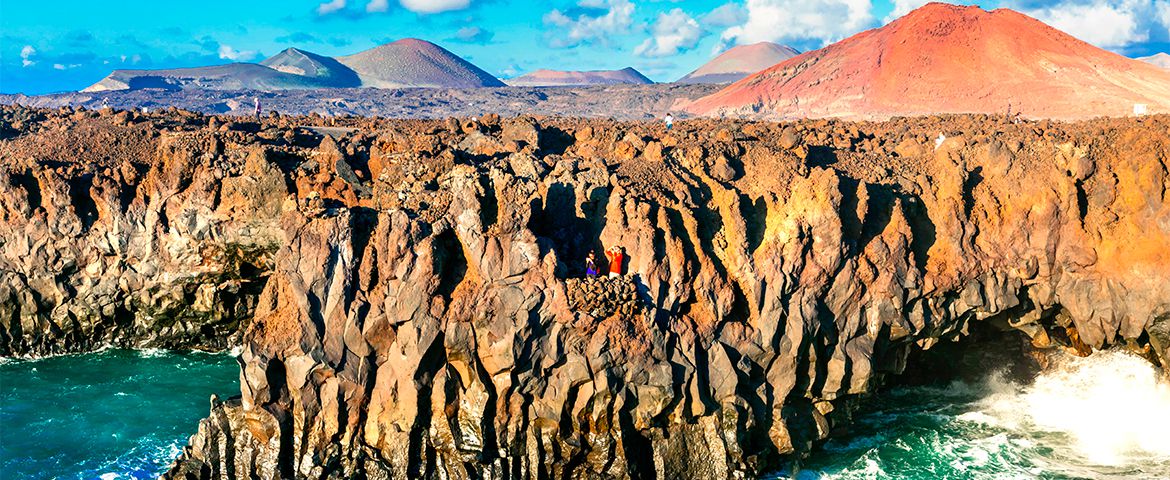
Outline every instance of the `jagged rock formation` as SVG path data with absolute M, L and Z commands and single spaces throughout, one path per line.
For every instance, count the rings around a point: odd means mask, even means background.
M 804 122 L 780 124 L 691 121 L 665 133 L 659 124 L 487 117 L 474 121 L 352 121 L 337 127 L 300 127 L 316 119 L 277 117 L 260 126 L 197 116 L 130 118 L 180 136 L 220 139 L 225 152 L 243 146 L 271 153 L 250 157 L 254 169 L 276 168 L 284 175 L 288 196 L 280 211 L 281 245 L 243 341 L 241 398 L 218 401 L 168 476 L 179 478 L 737 478 L 785 466 L 848 422 L 854 400 L 904 368 L 908 353 L 962 337 L 975 324 L 1020 330 L 1037 346 L 1130 345 L 1166 362 L 1170 313 L 1170 205 L 1167 201 L 1170 117 L 1076 123 L 1012 122 L 1003 117 L 932 117 L 877 123 Z M 624 280 L 580 280 L 584 256 L 610 245 L 624 246 L 630 258 Z M 4 122 L 2 151 L 52 137 L 55 114 Z M 233 156 L 207 154 L 189 178 L 196 184 Z M 224 168 L 223 181 L 247 182 L 248 173 Z M 109 114 L 81 123 L 114 121 Z
M 285 216 L 286 241 L 245 341 L 242 400 L 218 404 L 171 476 L 345 477 L 390 478 L 729 478 L 774 469 L 848 422 L 852 400 L 903 367 L 908 351 L 960 337 L 977 321 L 1023 330 L 1038 345 L 1080 345 L 1067 331 L 1093 346 L 1143 342 L 1170 314 L 1167 217 L 1166 120 L 1065 125 L 1013 124 L 1000 119 L 909 120 L 891 124 L 697 125 L 664 135 L 643 125 L 516 123 L 489 118 L 483 123 L 450 124 L 417 136 L 386 132 L 368 140 L 373 210 L 342 208 Z M 580 302 L 579 264 L 588 251 L 615 244 L 626 246 L 641 313 L 599 312 Z M 941 131 L 949 137 L 937 145 L 930 139 Z
M 127 112 L 102 116 L 86 111 L 71 117 L 39 115 L 25 110 L 4 109 L 2 122 L 9 134 L 18 137 L 0 142 L 0 226 L 6 233 L 0 237 L 0 355 L 37 355 L 91 350 L 107 345 L 150 347 L 222 349 L 239 342 L 281 236 L 276 227 L 286 193 L 283 174 L 271 164 L 268 151 L 224 143 L 240 137 L 199 132 L 161 133 L 148 121 Z

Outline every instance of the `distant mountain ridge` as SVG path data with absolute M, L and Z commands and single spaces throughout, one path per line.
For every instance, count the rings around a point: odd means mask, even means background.
M 1152 55 L 1138 58 L 1136 59 L 1166 69 L 1170 69 L 1170 54 L 1164 53 L 1159 53 Z
M 321 79 L 282 72 L 259 64 L 247 63 L 233 63 L 222 65 L 200 67 L 153 70 L 116 70 L 98 82 L 86 88 L 82 92 L 97 92 L 115 90 L 130 90 L 149 89 L 178 90 L 192 88 L 212 90 L 238 90 L 242 89 L 265 90 L 324 88 L 331 86 Z
M 567 71 L 543 69 L 524 75 L 510 79 L 506 83 L 512 86 L 575 86 L 598 85 L 631 84 L 651 84 L 655 83 L 632 67 L 627 67 L 619 70 Z
M 732 83 L 753 74 L 800 54 L 797 50 L 791 47 L 770 42 L 760 42 L 752 44 L 736 46 L 722 53 L 700 67 L 676 81 L 676 83 Z
M 503 87 L 503 83 L 497 78 L 446 49 L 425 40 L 407 38 L 351 55 L 337 58 L 324 56 L 296 48 L 289 48 L 259 63 L 239 63 L 202 67 L 154 70 L 118 70 L 82 91 L 89 92 L 147 89 L 179 90 L 187 89 L 226 90 L 248 89 L 266 91 L 299 89 L 369 87 L 384 88 L 419 87 L 454 88 Z

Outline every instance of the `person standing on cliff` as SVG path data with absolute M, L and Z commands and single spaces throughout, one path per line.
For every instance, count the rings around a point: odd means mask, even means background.
M 256 121 L 259 122 L 261 119 L 261 106 L 260 101 L 258 97 L 254 97 L 254 105 Z
M 606 250 L 606 255 L 609 261 L 609 278 L 621 276 L 622 272 L 622 264 L 624 260 L 624 253 L 622 247 L 618 246 L 613 246 Z
M 587 255 L 585 263 L 586 263 L 586 275 L 589 277 L 594 277 L 598 276 L 598 272 L 595 261 L 595 254 L 591 251 Z
M 665 127 L 667 131 L 670 131 L 673 125 L 673 116 L 669 113 L 667 113 L 664 118 Z

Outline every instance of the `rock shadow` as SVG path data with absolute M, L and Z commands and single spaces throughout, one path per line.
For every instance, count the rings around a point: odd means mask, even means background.
M 575 137 L 568 132 L 557 127 L 542 127 L 540 132 L 538 149 L 542 155 L 563 155 L 568 148 L 575 143 Z
M 901 204 L 903 216 L 906 220 L 911 232 L 910 245 L 911 252 L 920 271 L 926 268 L 930 249 L 936 241 L 936 229 L 928 214 L 926 207 L 918 196 L 902 191 L 900 186 L 894 185 L 865 183 L 864 187 L 868 198 L 865 211 L 861 217 L 857 210 L 859 200 L 857 196 L 859 180 L 841 176 L 840 190 L 843 196 L 841 214 L 845 239 L 854 245 L 857 252 L 861 252 L 886 229 L 892 219 L 895 205 Z
M 563 268 L 564 274 L 570 277 L 585 275 L 585 259 L 590 252 L 594 253 L 599 271 L 605 271 L 604 247 L 599 239 L 606 222 L 605 213 L 609 198 L 609 191 L 602 187 L 595 188 L 588 194 L 588 199 L 580 205 L 581 215 L 578 215 L 577 193 L 572 185 L 561 183 L 556 183 L 550 186 L 545 199 L 534 199 L 531 204 L 532 213 L 527 227 L 537 236 L 547 239 Z M 623 265 L 624 270 L 629 265 Z
M 836 163 L 838 159 L 833 147 L 822 145 L 817 146 L 809 146 L 806 158 L 806 164 L 809 168 L 818 167 L 827 167 Z
M 468 262 L 464 254 L 462 245 L 452 229 L 445 229 L 434 238 L 433 242 L 432 267 L 439 280 L 438 285 L 434 293 L 442 297 L 449 303 L 454 292 L 465 279 L 468 268 Z
M 974 194 L 974 190 L 983 182 L 982 167 L 978 166 L 968 173 L 967 177 L 963 184 L 962 195 L 964 212 L 965 216 L 969 218 L 973 210 L 975 201 Z
M 11 181 L 12 185 L 22 188 L 26 191 L 27 201 L 30 212 L 40 208 L 42 204 L 41 190 L 37 180 L 30 170 L 25 170 L 24 172 L 11 174 Z

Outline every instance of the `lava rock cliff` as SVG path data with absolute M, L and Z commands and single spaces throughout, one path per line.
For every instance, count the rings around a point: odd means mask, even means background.
M 940 342 L 961 341 L 974 326 L 1018 330 L 1035 346 L 1081 350 L 1121 344 L 1164 363 L 1170 318 L 1170 117 L 1066 123 L 1017 122 L 1004 117 L 929 117 L 878 123 L 682 121 L 669 133 L 658 124 L 485 116 L 477 120 L 385 121 L 344 119 L 341 127 L 281 116 L 259 124 L 176 113 L 126 120 L 149 131 L 166 129 L 155 142 L 154 161 L 117 216 L 101 216 L 67 242 L 52 244 L 80 258 L 103 251 L 108 219 L 166 214 L 169 226 L 154 233 L 155 270 L 179 273 L 192 266 L 160 252 L 191 236 L 213 244 L 277 245 L 261 292 L 242 301 L 241 397 L 214 402 L 168 478 L 743 478 L 786 466 L 847 423 L 856 400 L 905 368 L 909 354 Z M 29 206 L 30 182 L 8 174 L 4 221 L 27 226 L 15 238 L 5 237 L 5 261 L 23 266 L 7 278 L 56 278 L 57 297 L 40 294 L 40 282 L 9 283 L 5 304 L 12 333 L 18 322 L 57 322 L 51 313 L 25 314 L 24 298 L 55 302 L 48 312 L 79 310 L 94 289 L 120 277 L 84 276 L 8 247 L 71 230 L 55 219 L 71 211 L 76 216 L 78 194 Z M 5 109 L 5 156 L 54 134 L 52 123 L 78 114 Z M 584 278 L 583 258 L 615 244 L 626 249 L 625 275 L 615 280 Z M 70 129 L 118 122 L 111 113 L 85 112 Z M 204 138 L 198 161 L 172 154 L 175 145 Z M 21 323 L 20 337 L 50 344 L 56 335 Z M 55 163 L 34 157 L 23 169 L 45 179 Z M 103 262 L 151 261 L 115 250 Z M 143 329 L 120 329 L 132 338 L 159 338 Z M 238 271 L 231 261 L 214 263 L 216 272 Z M 216 315 L 185 321 L 197 330 Z M 140 288 L 110 297 L 125 302 Z

